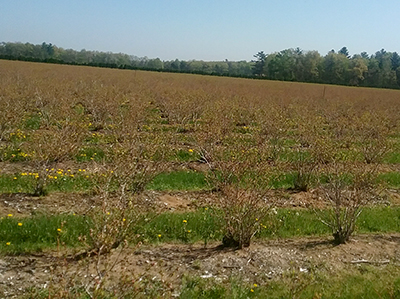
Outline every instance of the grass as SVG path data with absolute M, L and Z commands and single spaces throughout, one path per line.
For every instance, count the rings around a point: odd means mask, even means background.
M 383 161 L 384 163 L 393 164 L 399 164 L 400 162 L 400 152 L 391 152 L 384 157 Z
M 79 236 L 88 234 L 88 225 L 84 216 L 72 215 L 48 215 L 35 216 L 28 218 L 17 218 L 10 214 L 0 220 L 0 252 L 7 254 L 12 254 L 33 252 L 37 252 L 49 248 L 55 248 L 58 243 L 67 246 L 74 247 L 82 245 L 79 240 Z
M 54 215 L 50 216 L 40 215 L 27 218 L 17 218 L 13 216 L 3 217 L 0 221 L 0 240 L 4 240 L 0 244 L 0 252 L 11 253 L 39 251 L 45 248 L 54 248 L 59 240 L 67 246 L 81 246 L 77 237 L 88 234 L 90 220 L 84 216 L 72 215 Z M 141 241 L 147 243 L 178 242 L 188 243 L 201 242 L 206 243 L 211 240 L 221 240 L 223 235 L 221 215 L 220 211 L 209 208 L 201 208 L 196 211 L 181 213 L 167 213 L 148 215 L 128 234 L 137 241 L 137 235 Z M 264 219 L 260 219 L 260 231 L 255 237 L 261 239 L 284 238 L 315 236 L 327 236 L 331 234 L 329 228 L 320 222 L 314 212 L 308 210 L 278 209 L 275 214 L 274 210 Z M 375 207 L 365 209 L 357 222 L 357 232 L 363 233 L 390 232 L 400 232 L 400 207 Z M 62 229 L 61 233 L 57 231 L 58 227 Z M 22 223 L 21 227 L 17 223 Z M 10 245 L 5 244 L 10 241 Z
M 45 188 L 47 192 L 73 192 L 90 190 L 93 186 L 92 178 L 81 171 L 77 173 L 56 171 L 51 171 L 46 173 L 46 183 Z M 4 174 L 0 175 L 0 193 L 19 193 L 34 194 L 38 181 L 39 180 L 43 180 L 38 173 L 17 173 L 19 174 L 12 175 Z
M 201 190 L 205 191 L 213 189 L 206 180 L 204 173 L 193 171 L 187 171 L 176 171 L 161 173 L 156 176 L 147 186 L 147 190 L 166 191 L 197 191 Z M 87 191 L 92 189 L 96 183 L 95 177 L 81 170 L 75 173 L 54 171 L 48 173 L 48 177 L 46 183 L 46 188 L 48 192 L 68 192 Z M 23 193 L 32 194 L 36 184 L 35 173 L 19 173 L 14 175 L 6 174 L 0 174 L 0 193 Z M 268 186 L 273 189 L 293 189 L 295 185 L 296 175 L 295 171 L 272 176 Z M 383 183 L 392 188 L 400 188 L 400 172 L 389 172 L 378 175 L 378 183 Z M 326 181 L 326 175 L 322 175 L 318 178 L 314 175 L 311 180 L 313 183 L 319 180 L 322 182 Z
M 391 207 L 389 206 L 387 207 L 365 208 L 359 218 L 358 223 L 358 228 L 359 232 L 363 233 L 378 232 L 385 232 L 383 233 L 392 232 L 400 232 L 400 207 Z
M 91 147 L 85 147 L 81 149 L 80 149 L 78 154 L 76 157 L 77 162 L 87 162 L 93 160 L 97 162 L 100 162 L 104 160 L 105 159 L 105 155 L 103 150 L 101 148 Z
M 372 266 L 363 266 L 353 271 L 343 270 L 337 274 L 326 275 L 319 273 L 299 273 L 298 270 L 283 273 L 279 280 L 274 280 L 264 285 L 258 285 L 251 282 L 245 283 L 239 278 L 232 278 L 227 282 L 217 282 L 199 278 L 200 277 L 186 277 L 183 283 L 182 291 L 179 298 L 296 298 L 385 298 L 398 298 L 400 295 L 400 271 L 398 267 L 394 266 L 389 266 L 384 268 L 380 268 Z
M 202 190 L 206 190 L 210 189 L 205 179 L 204 174 L 199 172 L 193 171 L 175 171 L 177 172 L 162 173 L 156 176 L 152 182 L 148 184 L 147 189 L 152 190 L 159 190 L 167 191 L 176 190 L 191 191 Z
M 400 172 L 390 172 L 386 173 L 383 173 L 378 176 L 378 181 L 382 183 L 386 183 L 389 187 L 396 188 L 400 188 Z

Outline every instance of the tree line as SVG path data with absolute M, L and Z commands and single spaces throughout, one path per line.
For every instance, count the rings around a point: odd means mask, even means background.
M 382 49 L 374 54 L 370 55 L 364 52 L 350 56 L 347 48 L 343 47 L 337 53 L 333 49 L 323 57 L 316 51 L 303 51 L 299 48 L 293 49 L 288 49 L 268 55 L 262 51 L 254 55 L 253 65 L 254 75 L 260 77 L 273 80 L 309 82 L 329 84 L 389 88 L 400 88 L 400 55 L 396 52 L 388 52 Z
M 383 49 L 371 55 L 364 52 L 350 56 L 347 48 L 343 47 L 337 52 L 332 50 L 323 57 L 318 51 L 304 51 L 298 48 L 294 49 L 286 49 L 276 53 L 267 54 L 262 51 L 255 54 L 253 61 L 205 61 L 193 60 L 187 61 L 175 59 L 176 60 L 163 61 L 158 58 L 139 57 L 122 53 L 118 53 L 94 51 L 66 49 L 45 42 L 41 44 L 2 42 L 0 46 L 0 59 L 20 60 L 66 64 L 128 69 L 136 69 L 173 72 L 191 73 L 276 80 L 359 86 L 389 88 L 400 89 L 400 55 L 396 52 L 388 52 Z

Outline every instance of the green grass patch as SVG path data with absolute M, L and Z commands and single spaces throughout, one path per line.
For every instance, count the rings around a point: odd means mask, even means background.
M 391 152 L 384 157 L 383 162 L 385 163 L 392 164 L 396 164 L 400 163 L 400 152 Z
M 166 213 L 153 217 L 145 223 L 143 223 L 135 230 L 135 234 L 140 234 L 145 242 L 169 242 L 173 241 L 192 242 L 214 240 L 222 240 L 223 235 L 222 228 L 222 212 L 209 208 L 206 210 L 203 208 L 195 212 L 179 213 Z M 255 237 L 263 239 L 286 238 L 312 236 L 328 236 L 332 233 L 329 227 L 324 224 L 319 220 L 318 216 L 323 218 L 327 211 L 319 211 L 317 216 L 315 212 L 310 210 L 296 209 L 273 209 L 265 218 L 259 220 L 260 226 L 260 230 Z M 365 208 L 357 222 L 357 232 L 363 233 L 386 232 L 400 232 L 400 207 L 377 207 L 373 208 Z
M 65 215 L 44 216 L 40 215 L 27 218 L 16 218 L 12 216 L 5 216 L 0 221 L 0 252 L 12 253 L 34 251 L 38 251 L 56 246 L 58 241 L 63 242 L 67 246 L 77 246 L 81 244 L 78 239 L 79 236 L 89 234 L 91 220 L 83 216 Z M 183 213 L 168 213 L 148 215 L 136 225 L 128 235 L 137 240 L 137 235 L 144 243 L 177 242 L 189 243 L 202 242 L 206 244 L 211 240 L 222 240 L 223 234 L 223 224 L 222 211 L 210 208 L 202 208 L 196 211 Z M 331 232 L 329 228 L 320 222 L 316 214 L 311 210 L 278 209 L 272 211 L 263 219 L 259 219 L 260 229 L 256 237 L 262 239 L 285 238 L 312 236 L 326 236 L 329 241 Z M 400 207 L 376 207 L 365 209 L 358 220 L 356 233 L 400 232 Z M 320 216 L 323 215 L 324 211 L 320 211 Z
M 38 173 L 21 173 L 13 175 L 5 174 L 0 175 L 0 193 L 21 193 L 34 194 L 40 180 L 45 180 L 45 185 L 44 187 L 47 192 L 74 192 L 90 190 L 94 184 L 91 177 L 81 170 L 82 171 L 75 174 L 69 172 L 53 171 L 49 171 L 48 174 L 40 174 L 46 176 L 45 178 L 41 178 Z
M 187 150 L 180 149 L 176 151 L 175 150 L 174 160 L 178 161 L 179 162 L 187 162 L 196 161 L 200 159 L 200 155 L 191 149 Z
M 78 239 L 80 235 L 88 235 L 89 228 L 84 216 L 72 215 L 35 216 L 30 218 L 16 218 L 10 214 L 0 220 L 0 252 L 8 254 L 12 254 L 43 251 L 42 250 L 46 248 L 53 248 L 58 245 L 73 246 L 75 247 L 81 244 Z
M 312 235 L 317 236 L 330 234 L 329 228 L 320 221 L 319 221 L 315 212 L 308 210 L 278 209 L 273 209 L 269 216 L 264 219 L 260 220 L 260 224 L 261 228 L 259 233 L 256 236 L 260 238 L 285 238 L 305 236 L 310 236 Z
M 383 173 L 378 175 L 378 182 L 382 183 L 386 183 L 389 187 L 396 188 L 400 188 L 400 172 L 386 172 L 388 173 Z
M 192 242 L 203 241 L 206 245 L 209 240 L 215 240 L 222 239 L 222 225 L 220 214 L 220 212 L 211 208 L 203 208 L 194 212 L 178 213 L 164 213 L 150 218 L 152 219 L 139 225 L 135 230 L 135 234 L 140 234 L 144 242 L 169 242 L 173 241 L 188 242 Z
M 400 207 L 383 207 L 365 208 L 361 214 L 358 220 L 357 224 L 358 231 L 363 233 L 376 232 L 385 232 L 383 233 L 392 232 L 400 232 Z
M 320 272 L 302 273 L 295 269 L 284 273 L 278 280 L 274 280 L 259 285 L 251 281 L 245 282 L 239 277 L 231 277 L 229 282 L 217 282 L 213 280 L 196 277 L 184 277 L 180 298 L 277 298 L 347 298 L 351 299 L 356 298 L 398 298 L 400 295 L 400 272 L 399 268 L 392 265 L 384 268 L 380 268 L 372 266 L 363 266 L 356 270 L 352 271 L 343 270 L 336 274 L 321 274 Z
M 162 173 L 158 175 L 147 185 L 147 189 L 152 190 L 182 190 L 187 191 L 206 190 L 210 188 L 207 182 L 206 182 L 204 174 L 199 172 L 193 171 L 175 171 L 177 172 Z
M 30 155 L 19 148 L 13 145 L 7 145 L 9 146 L 1 147 L 0 150 L 0 161 L 19 162 L 26 161 L 30 160 Z
M 296 173 L 283 173 L 271 178 L 270 183 L 269 181 L 269 186 L 274 189 L 289 189 L 294 188 L 294 184 L 296 177 Z
M 105 155 L 104 151 L 100 148 L 94 147 L 85 147 L 81 149 L 80 148 L 79 152 L 76 157 L 77 162 L 86 162 L 93 161 L 99 162 L 104 161 Z
M 33 115 L 29 115 L 24 121 L 24 125 L 25 129 L 32 130 L 37 130 L 40 128 L 41 122 L 41 116 L 37 114 L 31 114 Z

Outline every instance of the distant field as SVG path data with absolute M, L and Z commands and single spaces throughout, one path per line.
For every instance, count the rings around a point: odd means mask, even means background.
M 264 209 L 255 200 L 254 211 L 246 225 L 257 227 L 253 235 L 259 239 L 316 236 L 327 236 L 331 230 L 319 220 L 329 208 L 329 202 L 323 202 L 318 190 L 338 179 L 355 193 L 371 187 L 357 184 L 358 175 L 373 174 L 371 183 L 375 196 L 366 203 L 368 210 L 359 220 L 355 231 L 390 233 L 400 232 L 400 220 L 397 207 L 400 203 L 400 91 L 379 89 L 177 74 L 58 65 L 0 60 L 0 236 L 0 250 L 6 259 L 21 252 L 30 253 L 46 250 L 64 254 L 85 249 L 107 248 L 105 255 L 118 247 L 124 249 L 123 240 L 160 247 L 169 242 L 194 243 L 220 240 L 224 235 L 224 203 L 222 198 L 233 196 L 231 206 L 243 204 L 239 199 L 261 192 L 278 210 L 273 213 L 270 206 L 265 218 L 258 219 L 256 212 Z M 180 296 L 204 298 L 196 284 L 206 286 L 208 291 L 232 296 L 233 289 L 224 289 L 219 282 L 213 286 L 187 277 Z M 239 298 L 254 295 L 254 285 L 252 291 L 241 289 Z M 393 292 L 398 291 L 398 282 L 389 277 Z M 274 280 L 278 291 L 274 294 L 283 294 L 284 287 Z M 257 281 L 267 289 L 269 279 Z M 384 297 L 391 292 L 378 286 Z M 386 225 L 374 220 L 387 217 Z M 230 189 L 244 189 L 246 193 L 236 193 Z M 327 281 L 327 271 L 318 281 Z M 300 274 L 303 280 L 311 285 L 311 280 Z M 91 284 L 88 288 L 92 296 L 95 289 Z M 144 287 L 137 288 L 145 298 Z M 304 289 L 310 294 L 312 288 L 307 285 Z M 392 206 L 393 210 L 387 210 L 381 205 Z M 314 291 L 324 295 L 324 288 Z M 105 283 L 100 289 L 110 290 Z M 291 281 L 287 272 L 283 278 Z M 298 219 L 291 212 L 300 215 Z

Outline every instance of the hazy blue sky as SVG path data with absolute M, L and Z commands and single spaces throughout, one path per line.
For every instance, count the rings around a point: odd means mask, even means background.
M 28 42 L 36 44 L 44 41 L 65 48 L 119 52 L 152 58 L 158 57 L 163 60 L 177 59 L 218 60 L 251 60 L 253 55 L 259 51 L 270 53 L 289 48 L 299 47 L 304 50 L 318 50 L 323 56 L 331 49 L 338 50 L 345 45 L 351 54 L 363 52 L 374 53 L 382 48 L 392 52 L 400 52 L 400 0 L 296 0 L 249 0 L 245 1 L 231 0 L 134 0 L 130 1 L 84 0 L 61 1 L 55 0 L 0 0 L 0 42 Z

